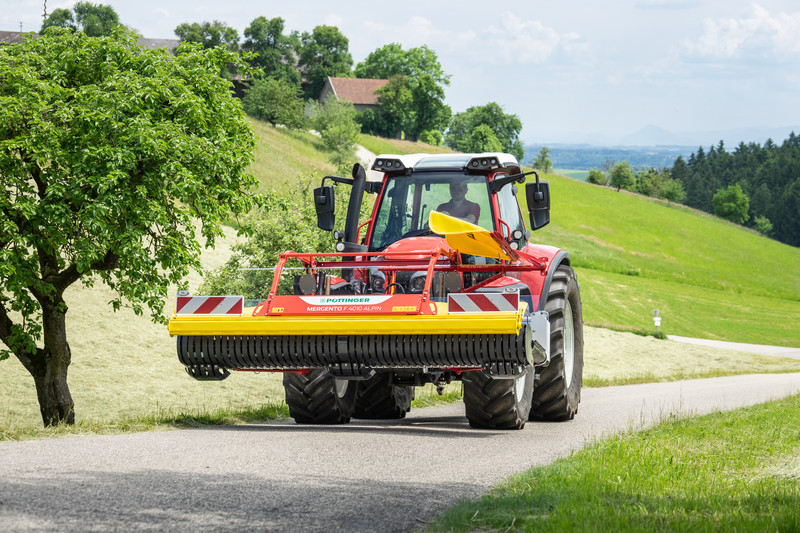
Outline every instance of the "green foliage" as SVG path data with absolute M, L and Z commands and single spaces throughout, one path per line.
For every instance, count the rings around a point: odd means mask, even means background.
M 671 178 L 669 169 L 665 169 L 661 171 L 652 168 L 645 171 L 639 172 L 636 176 L 635 183 L 631 190 L 647 196 L 664 199 L 673 202 L 682 202 L 686 196 L 681 181 Z
M 443 136 L 440 130 L 427 130 L 422 132 L 419 136 L 418 141 L 424 143 L 429 144 L 435 146 L 441 146 L 443 143 Z
M 190 42 L 199 44 L 206 49 L 222 46 L 232 51 L 238 51 L 239 34 L 237 30 L 227 25 L 223 22 L 216 20 L 212 22 L 192 23 L 183 23 L 176 27 L 174 34 L 183 42 Z
M 376 135 L 395 138 L 399 137 L 412 126 L 413 118 L 413 97 L 408 79 L 403 75 L 392 75 L 386 85 L 377 90 L 379 107 L 375 109 L 368 109 L 360 113 L 356 119 L 362 124 L 362 131 Z
M 795 531 L 800 523 L 798 508 L 800 493 L 797 462 L 800 428 L 800 396 L 796 396 L 751 407 L 689 419 L 667 419 L 655 427 L 644 431 L 629 431 L 621 435 L 591 443 L 582 450 L 547 466 L 537 467 L 516 475 L 501 484 L 479 500 L 462 502 L 429 526 L 429 531 L 571 531 L 577 529 L 597 531 Z
M 757 215 L 754 221 L 756 230 L 761 233 L 768 236 L 772 234 L 773 228 L 772 224 L 767 217 Z
M 605 173 L 597 169 L 591 169 L 586 179 L 586 181 L 593 184 L 602 185 L 608 185 L 608 178 Z
M 354 72 L 357 78 L 389 79 L 394 76 L 401 75 L 412 80 L 416 80 L 424 74 L 429 75 L 438 85 L 449 85 L 450 76 L 444 73 L 436 53 L 425 45 L 404 51 L 400 43 L 390 43 L 371 52 L 364 61 L 356 65 Z
M 536 169 L 544 173 L 550 173 L 552 169 L 552 162 L 550 159 L 550 148 L 543 146 L 540 150 L 538 155 L 536 159 L 532 160 L 530 164 Z
M 72 12 L 64 8 L 57 8 L 44 20 L 40 32 L 43 33 L 48 27 L 59 27 L 82 31 L 89 37 L 109 36 L 114 28 L 120 25 L 119 18 L 113 7 L 84 1 L 75 2 Z
M 635 183 L 635 177 L 632 169 L 630 165 L 627 161 L 615 164 L 610 171 L 609 185 L 616 188 L 618 192 L 621 189 L 632 189 Z
M 469 153 L 496 152 L 503 152 L 503 147 L 492 129 L 487 124 L 479 124 L 461 141 L 461 151 Z
M 248 236 L 247 240 L 233 247 L 231 256 L 225 265 L 209 274 L 200 288 L 200 293 L 212 295 L 228 294 L 243 295 L 249 299 L 266 299 L 273 277 L 273 270 L 240 270 L 245 269 L 270 269 L 275 266 L 281 253 L 286 251 L 307 252 L 322 252 L 331 251 L 332 245 L 331 235 L 316 228 L 316 214 L 313 206 L 310 179 L 297 176 L 294 186 L 281 195 L 269 193 L 262 208 L 248 216 L 243 222 L 243 229 Z M 281 281 L 282 292 L 292 294 L 293 279 L 287 273 Z M 299 263 L 286 266 L 296 267 Z
M 523 126 L 517 115 L 509 115 L 504 113 L 502 107 L 493 102 L 483 106 L 469 107 L 465 112 L 454 114 L 450 122 L 448 131 L 445 137 L 445 144 L 454 149 L 463 152 L 469 151 L 462 148 L 465 144 L 471 132 L 480 125 L 485 125 L 489 127 L 500 142 L 502 148 L 500 151 L 509 153 L 515 156 L 518 161 L 523 161 L 524 151 L 519 136 Z
M 422 74 L 411 88 L 413 103 L 412 125 L 409 129 L 409 134 L 412 139 L 416 139 L 421 132 L 429 130 L 443 131 L 447 126 L 451 118 L 452 112 L 450 107 L 444 104 L 444 89 L 428 74 Z
M 331 234 L 316 227 L 316 213 L 314 208 L 311 178 L 298 176 L 292 187 L 280 195 L 269 193 L 262 207 L 244 220 L 243 229 L 248 237 L 245 241 L 232 247 L 231 257 L 223 266 L 208 275 L 200 289 L 202 294 L 215 295 L 228 294 L 243 295 L 248 299 L 266 299 L 273 280 L 273 267 L 277 264 L 280 254 L 286 251 L 313 253 L 333 252 L 333 242 Z M 350 192 L 348 186 L 336 186 L 335 193 L 337 198 L 336 209 L 336 221 L 344 221 Z M 286 270 L 279 284 L 279 294 L 292 294 L 296 271 Z M 372 208 L 368 195 L 362 205 L 361 219 L 368 217 Z M 287 268 L 303 266 L 300 262 L 287 262 Z
M 314 28 L 312 33 L 305 32 L 301 35 L 293 32 L 292 37 L 298 45 L 297 52 L 299 57 L 298 66 L 304 80 L 303 85 L 305 99 L 317 99 L 328 77 L 345 77 L 350 75 L 353 62 L 349 49 L 349 40 L 334 26 L 321 25 Z
M 194 232 L 198 221 L 208 246 L 221 234 L 220 224 L 231 216 L 249 211 L 257 199 L 250 192 L 256 181 L 245 172 L 253 157 L 254 136 L 238 101 L 231 96 L 230 83 L 218 76 L 219 68 L 238 59 L 236 55 L 222 49 L 204 50 L 186 45 L 178 57 L 137 46 L 135 37 L 116 29 L 112 37 L 88 38 L 83 33 L 53 28 L 37 40 L 0 48 L 0 66 L 5 77 L 0 89 L 0 175 L 4 176 L 0 197 L 0 293 L 12 296 L 0 304 L 0 339 L 20 358 L 30 353 L 52 311 L 66 313 L 62 298 L 65 289 L 78 280 L 87 285 L 98 279 L 116 291 L 111 306 L 131 305 L 138 314 L 147 306 L 154 320 L 162 321 L 167 285 L 180 282 L 199 262 L 200 247 Z M 22 314 L 22 322 L 11 321 L 11 311 Z
M 302 92 L 299 86 L 284 81 L 268 77 L 256 79 L 246 93 L 243 99 L 244 110 L 252 117 L 269 122 L 273 125 L 283 125 L 291 129 L 297 129 L 304 128 L 306 124 L 305 111 L 305 104 L 302 98 Z
M 739 185 L 731 185 L 726 188 L 718 190 L 713 199 L 714 212 L 718 216 L 739 224 L 746 222 L 749 218 L 748 212 L 749 208 L 749 199 L 744 193 Z
M 242 46 L 244 50 L 257 54 L 251 62 L 252 66 L 259 68 L 266 76 L 283 81 L 289 84 L 299 85 L 301 81 L 299 72 L 295 69 L 296 63 L 294 50 L 299 44 L 295 38 L 283 34 L 284 28 L 284 20 L 279 17 L 268 19 L 263 15 L 253 20 L 244 32 L 245 40 Z
M 356 141 L 360 132 L 360 125 L 356 120 L 356 112 L 352 103 L 345 101 L 339 101 L 334 95 L 330 95 L 323 104 L 313 100 L 308 103 L 311 124 L 320 134 L 326 148 L 332 152 L 331 161 L 338 169 L 351 165 L 355 157 Z

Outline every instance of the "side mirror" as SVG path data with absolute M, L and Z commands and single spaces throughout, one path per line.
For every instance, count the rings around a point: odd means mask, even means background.
M 331 231 L 334 229 L 335 221 L 334 188 L 332 185 L 324 185 L 314 189 L 314 204 L 317 216 L 317 224 L 320 229 L 327 231 Z
M 526 197 L 530 216 L 531 230 L 537 230 L 547 225 L 550 221 L 550 203 L 549 182 L 541 182 L 537 181 L 538 182 L 526 184 Z

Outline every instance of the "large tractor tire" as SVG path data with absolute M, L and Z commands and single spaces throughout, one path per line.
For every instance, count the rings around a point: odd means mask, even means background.
M 354 413 L 354 417 L 362 419 L 399 419 L 404 418 L 411 408 L 411 403 L 414 398 L 415 391 L 413 386 L 400 386 L 392 384 L 392 375 L 388 372 L 382 372 L 375 375 L 369 379 L 359 382 Z
M 483 371 L 477 371 L 465 372 L 462 376 L 466 413 L 470 426 L 477 428 L 498 429 L 522 429 L 529 417 L 531 405 L 534 377 L 534 368 L 529 366 L 523 373 L 513 378 L 494 378 Z
M 349 422 L 354 410 L 357 382 L 341 379 L 337 379 L 324 368 L 317 368 L 312 370 L 305 375 L 293 373 L 285 373 L 283 379 L 286 402 L 289 408 L 290 415 L 297 423 L 310 424 L 339 424 Z
M 551 283 L 545 309 L 549 314 L 551 334 L 550 341 L 551 361 L 549 366 L 542 368 L 540 378 L 537 382 L 533 394 L 533 405 L 530 415 L 530 420 L 560 421 L 573 419 L 578 410 L 582 384 L 583 354 L 583 330 L 582 307 L 578 283 L 574 271 L 569 266 L 558 266 Z

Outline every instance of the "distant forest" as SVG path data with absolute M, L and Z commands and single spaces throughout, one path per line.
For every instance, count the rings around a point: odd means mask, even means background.
M 722 143 L 705 151 L 701 148 L 686 159 L 678 157 L 670 171 L 671 177 L 682 181 L 686 196 L 684 204 L 714 214 L 713 196 L 721 189 L 738 184 L 749 200 L 749 226 L 754 226 L 756 218 L 766 217 L 773 226 L 770 235 L 780 241 L 795 246 L 800 246 L 800 137 L 793 132 L 780 146 L 769 139 L 763 146 L 755 143 L 740 143 L 733 152 L 728 152 Z

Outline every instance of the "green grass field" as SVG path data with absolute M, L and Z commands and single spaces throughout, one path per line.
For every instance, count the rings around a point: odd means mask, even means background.
M 665 421 L 652 429 L 640 432 L 632 431 L 594 443 L 566 458 L 513 476 L 479 500 L 462 502 L 429 526 L 428 531 L 664 531 L 798 531 L 800 527 L 800 412 L 800 394 L 786 399 L 726 413 L 719 413 L 697 418 Z
M 585 181 L 589 175 L 589 171 L 579 170 L 557 169 L 553 169 L 552 172 L 553 174 L 565 176 L 576 180 Z

